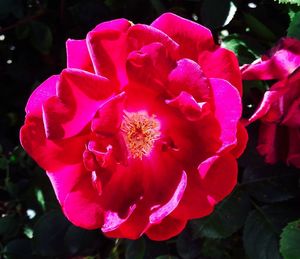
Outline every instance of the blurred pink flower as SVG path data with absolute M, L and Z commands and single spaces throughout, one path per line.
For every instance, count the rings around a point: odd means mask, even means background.
M 256 111 L 249 120 L 250 123 L 259 119 L 261 120 L 257 150 L 261 155 L 265 157 L 266 162 L 272 164 L 278 161 L 283 161 L 296 167 L 300 168 L 300 67 L 300 41 L 292 38 L 285 38 L 271 51 L 270 56 L 263 56 L 261 60 L 256 61 L 252 64 L 242 67 L 242 75 L 244 80 L 277 80 L 265 94 L 261 103 Z

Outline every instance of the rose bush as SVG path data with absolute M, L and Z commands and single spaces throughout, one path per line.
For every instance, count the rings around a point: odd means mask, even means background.
M 292 38 L 285 38 L 271 51 L 269 56 L 263 56 L 261 60 L 256 61 L 252 64 L 246 65 L 242 68 L 242 75 L 244 80 L 276 80 L 276 83 L 272 85 L 270 89 L 265 93 L 261 103 L 256 111 L 249 120 L 250 123 L 260 118 L 261 122 L 257 150 L 261 155 L 265 157 L 266 162 L 274 164 L 278 161 L 283 161 L 296 167 L 300 168 L 300 68 L 300 41 Z
M 26 119 L 20 133 L 21 142 L 24 148 L 47 173 L 65 215 L 75 225 L 89 229 L 101 228 L 107 236 L 135 239 L 144 233 L 153 240 L 167 239 L 179 233 L 190 219 L 202 217 L 211 213 L 215 205 L 231 192 L 237 181 L 237 166 L 236 159 L 244 149 L 247 141 L 247 134 L 239 121 L 241 114 L 241 75 L 235 55 L 230 51 L 215 45 L 210 31 L 204 27 L 170 13 L 161 16 L 149 26 L 140 24 L 134 25 L 124 18 L 102 23 L 88 33 L 85 40 L 67 40 L 67 68 L 46 80 L 31 94 L 26 107 Z

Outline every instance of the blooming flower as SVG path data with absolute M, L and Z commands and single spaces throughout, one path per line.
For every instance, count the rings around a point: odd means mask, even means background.
M 20 134 L 22 146 L 47 173 L 65 215 L 75 225 L 89 229 L 101 228 L 107 236 L 136 239 L 144 233 L 153 240 L 164 240 L 178 234 L 190 219 L 202 217 L 211 213 L 215 205 L 232 191 L 237 181 L 237 166 L 236 159 L 244 149 L 247 139 L 247 134 L 239 122 L 241 114 L 241 75 L 235 55 L 230 51 L 215 45 L 210 31 L 204 27 L 170 13 L 161 16 L 149 26 L 140 24 L 134 25 L 124 18 L 102 23 L 88 33 L 85 40 L 67 40 L 67 68 L 46 80 L 31 94 L 26 107 L 26 119 Z
M 285 38 L 272 50 L 269 56 L 263 56 L 261 60 L 256 61 L 252 64 L 244 66 L 242 70 L 243 79 L 248 80 L 276 80 L 269 90 L 265 92 L 263 99 L 261 103 L 256 111 L 249 120 L 250 123 L 258 119 L 261 120 L 257 150 L 261 155 L 265 157 L 266 162 L 271 163 L 275 163 L 278 161 L 283 161 L 296 167 L 300 168 L 300 68 L 300 41 L 292 38 Z

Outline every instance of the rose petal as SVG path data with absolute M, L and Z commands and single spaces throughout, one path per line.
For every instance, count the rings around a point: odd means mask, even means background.
M 89 176 L 81 178 L 80 182 L 73 188 L 71 192 L 67 195 L 62 207 L 65 215 L 73 224 L 79 227 L 87 229 L 95 229 L 100 228 L 103 224 L 103 211 L 101 206 L 100 206 L 98 193 L 96 191 L 93 187 Z
M 265 60 L 258 60 L 251 64 L 247 65 L 242 68 L 242 75 L 244 80 L 263 80 L 282 79 L 286 77 L 290 74 L 294 72 L 299 66 L 300 62 L 300 53 L 294 53 L 292 49 L 280 49 L 274 53 L 269 59 Z M 297 44 L 300 45 L 298 40 L 295 45 Z
M 300 128 L 300 98 L 298 98 L 291 104 L 288 110 L 286 115 L 284 117 L 282 124 L 292 128 Z
M 237 158 L 241 156 L 245 149 L 247 145 L 248 139 L 248 135 L 247 131 L 244 126 L 240 121 L 237 126 L 237 142 L 236 146 L 232 151 L 231 149 L 231 154 L 235 157 Z
M 67 57 L 67 67 L 70 68 L 76 68 L 84 70 L 89 72 L 94 73 L 94 70 L 91 59 L 89 55 L 88 49 L 87 47 L 86 40 L 76 40 L 68 39 L 66 43 Z
M 166 49 L 167 50 L 167 54 L 175 60 L 178 56 L 178 51 L 179 45 L 172 39 L 166 34 L 164 32 L 153 27 L 141 24 L 139 24 L 132 26 L 128 31 L 128 39 L 130 43 L 130 46 L 131 50 L 138 50 L 145 46 L 155 42 L 161 43 Z
M 49 78 L 36 88 L 29 98 L 29 99 L 26 105 L 25 110 L 26 114 L 35 115 L 33 116 L 41 117 L 42 115 L 42 106 L 45 101 L 51 97 L 56 95 L 56 85 L 59 79 L 59 76 L 55 75 Z
M 173 195 L 169 201 L 165 204 L 157 209 L 153 212 L 151 214 L 149 218 L 150 223 L 153 224 L 159 223 L 173 211 L 178 205 L 183 195 L 186 188 L 187 182 L 187 176 L 185 172 L 183 171 L 181 179 Z
M 176 96 L 182 92 L 180 91 L 185 91 L 193 96 L 198 102 L 203 101 L 208 101 L 210 94 L 210 87 L 208 79 L 205 77 L 201 68 L 197 63 L 189 59 L 180 59 L 177 63 L 177 65 L 174 70 L 173 69 L 169 75 L 167 89 L 171 96 Z
M 241 108 L 242 110 L 241 100 L 240 96 L 237 90 L 231 84 L 224 80 L 214 78 L 210 78 L 210 83 L 214 98 L 215 112 L 215 116 L 219 122 L 221 131 L 220 138 L 222 142 L 222 146 L 218 152 L 224 151 L 225 148 L 231 147 L 236 144 L 237 140 L 236 138 L 237 130 L 237 125 L 241 115 Z
M 242 93 L 242 80 L 241 73 L 239 67 L 238 61 L 235 55 L 232 51 L 222 48 L 218 48 L 213 51 L 209 51 L 201 52 L 198 58 L 198 62 L 202 68 L 206 76 L 209 77 L 224 79 L 236 87 L 240 94 Z
M 271 122 L 278 121 L 281 117 L 283 113 L 283 108 L 281 104 L 280 106 L 280 100 L 281 98 L 285 93 L 288 89 L 285 86 L 285 82 L 286 80 L 282 81 L 280 81 L 274 84 L 270 89 L 270 90 L 265 92 L 263 99 L 259 106 L 255 112 L 248 121 L 251 123 L 258 119 L 262 118 L 262 117 L 266 116 L 265 120 L 269 122 Z
M 166 49 L 161 43 L 155 42 L 141 48 L 140 50 L 134 51 L 129 54 L 126 65 L 128 77 L 130 82 L 136 82 L 141 85 L 146 86 L 160 92 L 165 90 L 165 86 L 169 72 L 171 71 L 176 64 L 169 58 L 167 54 Z
M 87 36 L 87 44 L 94 68 L 97 74 L 104 76 L 108 78 L 118 85 L 123 86 L 127 84 L 127 79 L 125 65 L 125 61 L 128 53 L 127 40 L 127 32 L 132 24 L 128 20 L 124 19 L 117 19 L 112 21 L 102 23 L 96 27 L 93 31 L 89 32 Z
M 226 155 L 222 156 L 216 156 L 209 158 L 201 163 L 198 168 L 199 174 L 201 178 L 201 186 L 198 188 L 202 188 L 209 196 L 211 198 L 216 202 L 218 202 L 225 198 L 232 191 L 235 186 L 237 182 L 237 175 L 238 171 L 236 159 L 230 155 Z
M 208 199 L 208 195 L 206 191 L 205 192 L 201 186 L 201 180 L 198 171 L 193 169 L 188 172 L 187 185 L 185 192 L 179 204 L 176 209 L 171 214 L 176 217 L 182 219 L 189 219 L 198 218 L 206 216 L 212 212 L 215 204 L 210 203 Z
M 183 91 L 177 96 L 177 97 L 171 100 L 166 100 L 166 103 L 171 106 L 174 107 L 178 108 L 179 110 L 187 120 L 194 121 L 200 120 L 202 116 L 207 115 L 210 111 L 210 106 L 208 102 L 197 103 L 195 99 L 189 94 Z
M 82 160 L 82 154 L 84 150 L 86 141 L 88 136 L 82 135 L 62 140 L 53 141 L 46 138 L 45 131 L 42 120 L 38 118 L 32 116 L 28 116 L 23 127 L 21 128 L 20 135 L 21 144 L 29 155 L 44 169 L 50 171 L 57 170 L 67 165 L 76 164 Z
M 50 180 L 54 190 L 56 196 L 60 204 L 63 206 L 65 199 L 70 192 L 79 184 L 80 184 L 81 179 L 85 176 L 89 174 L 88 173 L 83 167 L 81 163 L 77 163 L 79 164 L 67 165 L 56 170 L 51 171 L 47 171 L 47 174 Z
M 154 225 L 153 225 L 146 231 L 146 235 L 151 239 L 156 241 L 160 241 L 169 239 L 177 235 L 183 230 L 186 225 L 187 221 L 175 218 L 174 218 L 170 216 L 161 221 L 160 224 Z
M 124 218 L 120 218 L 118 215 L 118 213 L 110 211 L 106 211 L 104 215 L 104 223 L 101 229 L 104 233 L 112 231 L 118 228 L 124 222 L 128 219 L 136 207 L 136 205 L 132 205 L 129 209 L 128 215 Z
M 91 128 L 92 131 L 98 134 L 100 134 L 106 136 L 110 136 L 116 134 L 119 130 L 122 121 L 123 115 L 123 110 L 125 94 L 123 91 L 122 93 L 111 98 L 100 107 L 92 121 Z
M 156 20 L 150 25 L 162 31 L 178 43 L 180 47 L 180 56 L 189 58 L 197 61 L 198 54 L 203 51 L 213 49 L 215 46 L 211 32 L 206 28 L 196 23 L 178 16 L 174 14 L 170 13 L 165 13 L 156 19 Z
M 70 69 L 66 69 L 61 74 L 57 89 L 57 96 L 48 99 L 43 105 L 43 116 L 45 129 L 47 138 L 52 139 L 68 138 L 78 134 L 91 120 L 100 106 L 114 91 L 112 84 L 105 78 L 80 70 Z

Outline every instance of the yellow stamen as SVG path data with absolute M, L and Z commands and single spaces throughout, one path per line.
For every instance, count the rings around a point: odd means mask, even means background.
M 149 155 L 152 149 L 155 142 L 160 136 L 160 124 L 158 120 L 153 116 L 150 117 L 146 112 L 134 112 L 132 113 L 126 112 L 121 126 L 121 129 L 124 134 L 124 138 L 128 149 L 133 158 L 137 158 L 142 159 L 143 156 Z

